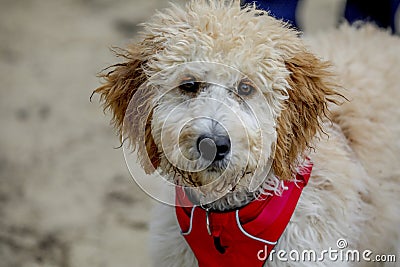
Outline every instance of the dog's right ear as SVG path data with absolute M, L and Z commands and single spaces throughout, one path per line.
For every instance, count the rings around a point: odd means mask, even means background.
M 104 110 L 110 110 L 113 116 L 112 122 L 119 135 L 122 143 L 124 142 L 123 138 L 127 138 L 133 149 L 137 151 L 141 164 L 147 174 L 151 173 L 158 167 L 160 158 L 157 147 L 154 141 L 151 131 L 152 108 L 151 103 L 152 98 L 149 90 L 139 90 L 140 86 L 147 80 L 146 74 L 144 73 L 143 66 L 148 59 L 141 45 L 137 44 L 129 47 L 129 49 L 122 52 L 116 52 L 116 55 L 125 59 L 125 61 L 108 67 L 109 72 L 100 75 L 104 80 L 104 84 L 93 92 L 100 94 L 100 98 L 103 103 Z M 130 107 L 131 112 L 127 121 L 126 115 L 129 104 L 131 100 L 134 96 L 140 98 L 141 101 L 140 106 Z

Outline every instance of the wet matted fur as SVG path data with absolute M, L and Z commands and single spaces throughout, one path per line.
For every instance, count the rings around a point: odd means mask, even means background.
M 283 23 L 252 7 L 241 10 L 237 1 L 191 1 L 185 7 L 173 6 L 157 14 L 145 24 L 141 42 L 130 45 L 123 53 L 124 62 L 112 66 L 110 72 L 104 75 L 105 83 L 96 90 L 104 101 L 104 108 L 112 110 L 114 123 L 121 136 L 123 131 L 137 152 L 146 172 L 151 173 L 157 168 L 167 177 L 172 170 L 161 145 L 160 128 L 172 106 L 180 104 L 187 96 L 176 94 L 154 106 L 157 95 L 152 86 L 172 85 L 181 73 L 168 73 L 169 80 L 150 80 L 158 73 L 180 64 L 191 62 L 209 62 L 231 66 L 245 74 L 264 95 L 266 102 L 257 103 L 257 99 L 247 99 L 261 112 L 265 111 L 263 106 L 267 103 L 271 112 L 270 116 L 265 115 L 265 123 L 274 123 L 271 144 L 276 146 L 275 154 L 263 155 L 262 163 L 273 156 L 272 173 L 253 195 L 261 196 L 272 183 L 279 187 L 279 180 L 289 180 L 306 155 L 314 162 L 313 172 L 290 222 L 276 248 L 286 251 L 312 249 L 319 252 L 336 246 L 338 238 L 346 238 L 350 249 L 369 250 L 376 254 L 383 253 L 394 254 L 399 251 L 400 213 L 398 202 L 400 197 L 400 167 L 397 161 L 400 157 L 400 111 L 397 107 L 400 96 L 398 81 L 400 54 L 400 39 L 369 25 L 355 28 L 344 25 L 338 30 L 305 40 L 306 45 L 298 33 Z M 151 223 L 151 248 L 154 266 L 197 266 L 196 260 L 182 236 L 172 207 L 160 204 Z M 248 180 L 243 175 L 238 187 L 233 188 L 228 197 L 214 203 L 214 208 L 224 210 L 244 205 L 252 199 L 246 191 Z M 341 262 L 281 262 L 276 259 L 267 266 L 353 266 L 361 263 Z M 172 132 L 183 121 L 196 114 L 189 111 L 165 127 Z M 134 94 L 139 100 L 126 124 L 125 113 Z M 232 152 L 232 175 L 245 163 Z M 200 171 L 195 178 L 199 184 L 214 177 Z M 259 137 L 249 125 L 250 142 L 258 143 Z M 251 173 L 254 167 L 251 158 L 245 169 Z M 145 125 L 144 135 L 139 132 L 139 128 L 131 125 Z M 232 136 L 232 142 L 237 145 L 241 140 L 239 136 Z M 204 74 L 200 68 L 190 73 L 199 76 Z M 221 69 L 212 69 L 218 74 L 225 75 Z M 220 98 L 215 92 L 209 92 L 209 96 Z M 187 136 L 199 134 L 193 130 Z M 146 84 L 148 89 L 138 90 Z M 236 111 L 240 114 L 242 110 L 238 106 Z M 230 99 L 229 95 L 223 95 L 224 99 Z M 224 179 L 233 179 L 225 174 Z M 228 76 L 227 81 L 236 75 Z M 217 109 L 209 105 L 210 110 Z M 228 186 L 230 182 L 221 184 Z

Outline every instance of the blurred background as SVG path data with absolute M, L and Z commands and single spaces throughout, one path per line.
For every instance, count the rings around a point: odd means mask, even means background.
M 101 267 L 149 266 L 149 258 L 147 251 L 148 224 L 153 200 L 141 191 L 130 176 L 124 161 L 122 150 L 114 148 L 119 146 L 119 141 L 109 123 L 110 115 L 103 113 L 95 95 L 91 104 L 89 100 L 91 93 L 100 83 L 96 76 L 103 68 L 117 62 L 109 50 L 111 46 L 123 47 L 134 39 L 139 28 L 137 24 L 144 21 L 156 10 L 168 6 L 165 0 L 0 0 L 0 267 L 39 266 L 76 267 L 86 266 Z M 304 0 L 299 7 L 298 20 L 307 35 L 327 30 L 336 26 L 344 5 L 343 0 Z

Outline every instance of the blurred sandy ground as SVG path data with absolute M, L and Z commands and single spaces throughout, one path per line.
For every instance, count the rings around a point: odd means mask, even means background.
M 167 1 L 155 0 L 138 1 L 120 0 L 0 0 L 0 219 L 0 266 L 15 267 L 21 266 L 94 267 L 148 266 L 147 241 L 148 224 L 152 200 L 140 190 L 132 180 L 125 164 L 121 149 L 114 149 L 120 143 L 108 123 L 110 116 L 103 114 L 95 96 L 93 103 L 89 103 L 89 95 L 100 83 L 96 75 L 102 68 L 116 62 L 108 48 L 112 45 L 124 46 L 138 29 L 135 25 L 147 19 L 156 9 L 167 5 Z M 310 0 L 303 3 L 303 14 L 301 19 L 308 33 L 334 27 L 343 0 Z

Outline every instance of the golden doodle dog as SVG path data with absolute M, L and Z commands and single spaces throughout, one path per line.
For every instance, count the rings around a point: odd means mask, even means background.
M 161 194 L 155 197 L 166 203 L 159 203 L 150 225 L 151 239 L 150 250 L 154 266 L 170 267 L 175 266 L 377 266 L 394 264 L 400 245 L 400 107 L 400 39 L 370 25 L 349 26 L 344 24 L 340 29 L 311 38 L 300 38 L 300 33 L 253 6 L 240 8 L 238 1 L 213 1 L 200 0 L 188 2 L 184 7 L 172 5 L 167 9 L 154 15 L 144 26 L 140 40 L 118 54 L 124 61 L 111 66 L 102 86 L 95 90 L 104 102 L 104 108 L 112 111 L 114 124 L 121 137 L 121 141 L 138 154 L 138 161 L 147 174 L 158 174 L 145 179 L 161 179 L 173 188 L 173 201 L 168 202 Z

